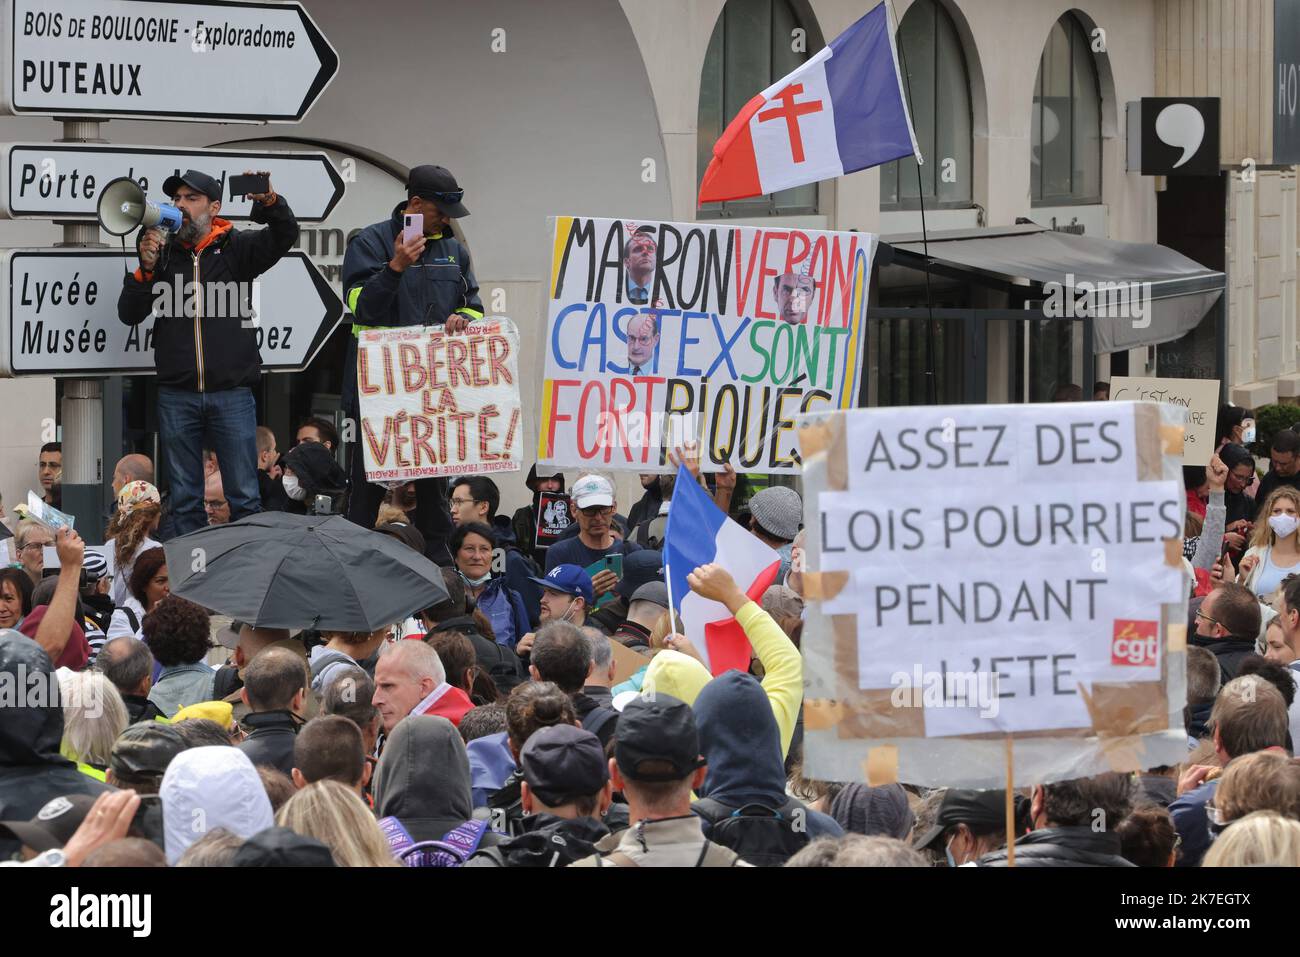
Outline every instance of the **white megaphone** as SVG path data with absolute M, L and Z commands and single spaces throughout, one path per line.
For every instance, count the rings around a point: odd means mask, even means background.
M 181 228 L 183 220 L 181 210 L 170 204 L 148 202 L 139 183 L 129 177 L 122 177 L 113 180 L 104 186 L 97 207 L 97 218 L 102 228 L 111 235 L 124 236 L 141 227 L 159 227 L 173 233 Z

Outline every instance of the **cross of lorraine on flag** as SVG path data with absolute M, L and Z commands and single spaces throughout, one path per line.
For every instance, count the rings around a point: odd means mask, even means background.
M 717 143 L 700 187 L 699 204 L 752 197 L 843 175 L 911 155 L 922 162 L 904 95 L 887 2 L 883 1 L 801 66 L 751 99 L 730 123 Z
M 685 467 L 679 467 L 669 510 L 663 549 L 669 593 L 681 615 L 686 635 L 704 659 L 705 664 L 714 676 L 733 668 L 747 672 L 751 656 L 750 645 L 741 626 L 725 605 L 698 595 L 689 588 L 686 577 L 700 565 L 715 563 L 726 569 L 749 598 L 757 602 L 774 581 L 782 563 L 780 555 L 722 512 Z

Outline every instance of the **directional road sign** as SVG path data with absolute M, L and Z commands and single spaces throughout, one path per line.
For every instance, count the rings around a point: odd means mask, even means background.
M 5 109 L 15 114 L 150 118 L 203 121 L 299 122 L 338 71 L 338 56 L 300 3 L 245 3 L 181 0 L 5 0 L 0 36 Z
M 298 220 L 313 222 L 325 219 L 344 194 L 344 181 L 323 152 L 268 152 L 116 145 L 15 143 L 0 145 L 0 217 L 21 218 L 94 219 L 101 189 L 115 178 L 127 176 L 139 181 L 149 200 L 168 201 L 161 188 L 168 176 L 193 168 L 209 174 L 224 184 L 220 217 L 233 220 L 249 219 L 252 203 L 243 197 L 232 197 L 224 185 L 228 176 L 250 170 L 269 171 L 273 187 L 286 199 Z
M 173 318 L 151 318 L 134 327 L 123 324 L 117 317 L 117 303 L 125 270 L 133 272 L 138 264 L 133 254 L 125 258 L 120 252 L 91 250 L 12 249 L 0 252 L 0 376 L 31 375 L 72 375 L 84 377 L 118 373 L 146 374 L 154 372 L 151 331 L 156 322 L 194 322 L 193 316 L 177 315 Z M 255 327 L 265 371 L 299 371 L 306 367 L 335 328 L 342 314 L 342 302 L 303 251 L 293 251 L 257 280 L 251 293 L 256 319 L 226 319 Z M 173 298 L 187 303 L 193 290 Z M 174 290 L 162 288 L 159 295 L 170 295 Z

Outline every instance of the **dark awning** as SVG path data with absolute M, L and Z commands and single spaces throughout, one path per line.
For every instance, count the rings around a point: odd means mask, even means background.
M 954 278 L 998 286 L 1026 287 L 1022 292 L 1029 301 L 1047 300 L 1053 287 L 1044 292 L 1044 284 L 1058 284 L 1062 293 L 1051 308 L 1061 306 L 1072 289 L 1077 298 L 1093 291 L 1094 352 L 1100 354 L 1172 341 L 1193 330 L 1222 294 L 1226 277 L 1169 248 L 1155 244 L 1133 243 L 1069 234 L 1031 224 L 999 228 L 932 232 L 927 239 L 932 271 Z M 881 237 L 893 250 L 897 264 L 923 270 L 925 248 L 920 233 Z

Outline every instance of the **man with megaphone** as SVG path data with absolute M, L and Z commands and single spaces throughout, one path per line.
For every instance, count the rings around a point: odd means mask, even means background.
M 265 172 L 265 192 L 250 193 L 253 222 L 267 224 L 262 230 L 234 231 L 230 222 L 219 217 L 223 187 L 219 181 L 197 170 L 168 178 L 162 186 L 180 215 L 179 225 L 165 208 L 125 201 L 109 212 L 118 217 L 138 215 L 142 228 L 137 238 L 140 267 L 125 278 L 117 309 L 122 322 L 132 326 L 154 317 L 153 342 L 158 380 L 158 416 L 161 448 L 168 464 L 175 533 L 183 534 L 205 526 L 203 448 L 215 451 L 233 521 L 260 510 L 256 441 L 257 412 L 253 389 L 260 377 L 261 361 L 252 306 L 253 280 L 274 266 L 294 246 L 299 226 L 288 204 L 273 189 Z

